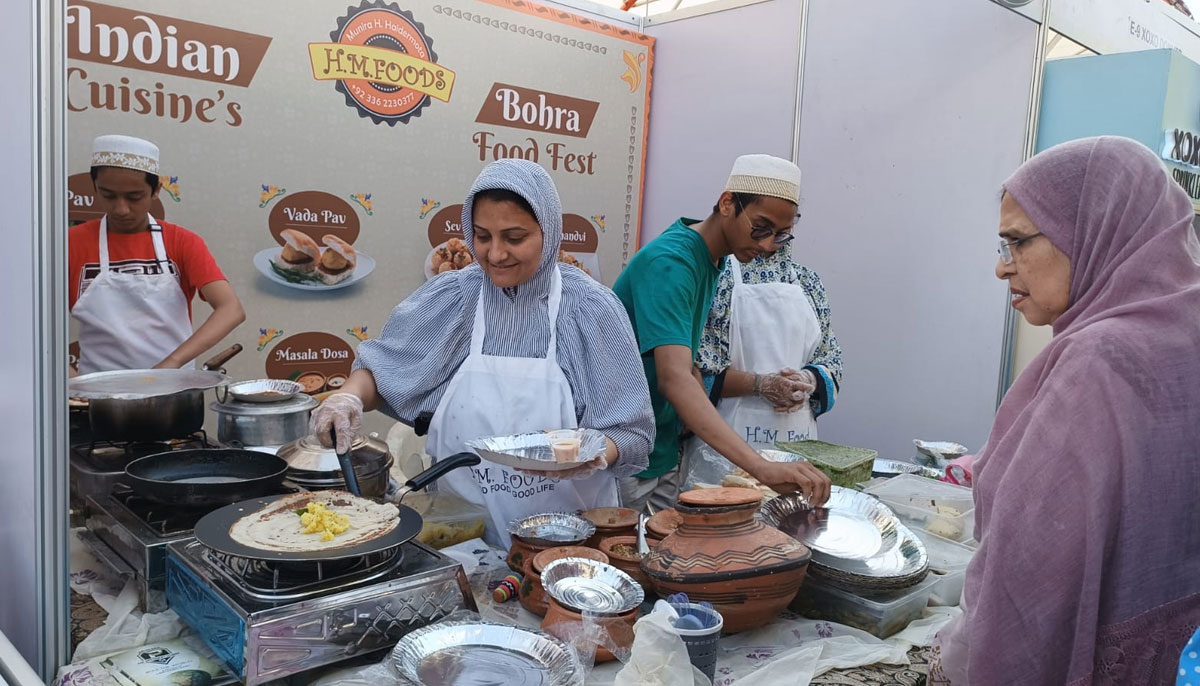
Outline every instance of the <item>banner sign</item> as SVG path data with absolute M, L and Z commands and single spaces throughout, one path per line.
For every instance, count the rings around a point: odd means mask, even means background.
M 637 248 L 654 41 L 636 30 L 522 0 L 398 0 L 213 2 L 161 4 L 142 0 L 68 0 L 69 218 L 75 224 L 102 216 L 89 175 L 90 146 L 94 136 L 113 133 L 144 137 L 160 146 L 162 187 L 151 214 L 194 231 L 203 239 L 245 306 L 248 320 L 225 343 L 241 342 L 246 350 L 226 366 L 234 378 L 280 377 L 299 380 L 314 394 L 334 390 L 345 380 L 358 342 L 376 335 L 394 306 L 429 279 L 472 262 L 461 241 L 461 202 L 481 168 L 499 158 L 523 158 L 545 167 L 557 185 L 565 209 L 561 258 L 610 286 Z M 306 270 L 287 260 L 289 246 L 320 250 L 322 268 Z M 195 302 L 196 326 L 211 312 L 203 302 Z

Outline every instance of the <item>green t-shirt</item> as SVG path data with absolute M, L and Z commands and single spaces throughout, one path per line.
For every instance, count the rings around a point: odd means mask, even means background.
M 647 379 L 656 420 L 656 438 L 647 469 L 639 474 L 638 478 L 653 478 L 673 470 L 678 464 L 680 423 L 676 410 L 659 391 L 653 349 L 665 345 L 680 345 L 690 347 L 694 357 L 699 345 L 720 272 L 713 262 L 702 237 L 690 227 L 699 220 L 682 218 L 637 252 L 615 282 L 614 291 L 625 307 L 633 326 Z

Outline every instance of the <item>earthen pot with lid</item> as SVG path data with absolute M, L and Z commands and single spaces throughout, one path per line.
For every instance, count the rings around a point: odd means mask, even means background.
M 638 522 L 638 512 L 630 508 L 616 507 L 602 507 L 585 511 L 580 514 L 596 526 L 596 533 L 589 539 L 585 545 L 596 548 L 602 539 L 618 536 L 635 535 Z
M 724 633 L 734 633 L 765 625 L 784 609 L 797 593 L 804 578 L 811 554 L 805 545 L 755 519 L 763 495 L 756 490 L 741 488 L 695 489 L 681 494 L 676 509 L 682 518 L 682 523 L 643 559 L 642 566 L 657 594 L 662 597 L 679 592 L 687 593 L 692 602 L 709 601 L 724 617 Z

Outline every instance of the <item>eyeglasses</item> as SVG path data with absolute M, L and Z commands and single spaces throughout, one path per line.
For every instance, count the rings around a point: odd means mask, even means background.
M 1044 235 L 1039 232 L 1031 235 L 1011 240 L 1000 239 L 997 251 L 1002 260 L 1005 264 L 1011 264 L 1014 260 L 1012 249 L 1032 239 Z
M 758 241 L 762 240 L 770 236 L 774 236 L 773 243 L 777 246 L 782 246 L 793 240 L 794 236 L 790 231 L 783 231 L 776 233 L 772 228 L 755 226 L 750 221 L 745 208 L 739 199 L 738 205 L 741 210 L 742 215 L 746 217 L 751 229 L 750 235 L 753 240 Z

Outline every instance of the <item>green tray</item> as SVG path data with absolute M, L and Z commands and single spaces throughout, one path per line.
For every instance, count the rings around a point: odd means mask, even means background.
M 870 479 L 873 463 L 877 455 L 877 451 L 834 444 L 821 441 L 805 440 L 806 441 L 777 442 L 776 447 L 784 451 L 802 456 L 828 476 L 833 484 L 842 487 L 853 487 L 857 484 Z

